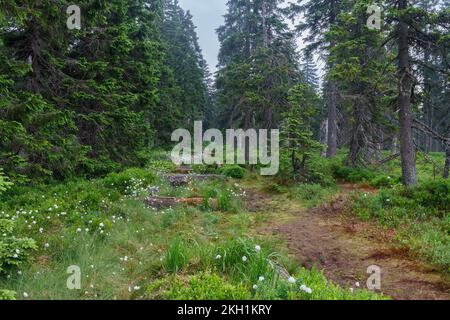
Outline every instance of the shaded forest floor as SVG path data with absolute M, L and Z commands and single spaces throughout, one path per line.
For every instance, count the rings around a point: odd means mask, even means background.
M 339 185 L 339 190 L 328 203 L 307 209 L 300 204 L 281 196 L 269 194 L 257 189 L 252 189 L 248 201 L 252 211 L 259 212 L 269 210 L 280 217 L 279 221 L 274 220 L 257 230 L 261 235 L 268 234 L 281 238 L 286 244 L 290 254 L 294 255 L 299 264 L 308 269 L 313 267 L 324 271 L 325 276 L 343 287 L 354 288 L 359 284 L 362 288 L 366 286 L 366 281 L 369 276 L 366 272 L 369 266 L 374 265 L 381 267 L 381 292 L 395 299 L 416 299 L 443 300 L 450 299 L 450 284 L 435 268 L 413 258 L 408 249 L 402 246 L 395 240 L 396 234 L 395 230 L 382 227 L 373 223 L 360 221 L 350 214 L 348 206 L 348 196 L 355 191 L 374 193 L 378 191 L 351 184 Z

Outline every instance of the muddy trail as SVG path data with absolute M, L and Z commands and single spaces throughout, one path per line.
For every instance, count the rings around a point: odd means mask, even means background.
M 366 192 L 375 192 L 375 190 L 365 189 L 351 185 L 340 185 L 340 191 L 330 203 L 310 209 L 306 209 L 293 205 L 293 201 L 277 201 L 277 195 L 272 195 L 253 190 L 249 192 L 249 202 L 250 210 L 255 212 L 267 210 L 276 213 L 282 213 L 283 218 L 277 223 L 273 223 L 258 230 L 261 234 L 271 234 L 281 238 L 286 242 L 289 251 L 301 265 L 307 268 L 315 267 L 320 270 L 330 279 L 344 287 L 356 289 L 358 283 L 365 288 L 368 277 L 367 270 L 369 266 L 375 265 L 381 268 L 381 292 L 395 299 L 404 300 L 416 299 L 425 300 L 450 300 L 450 285 L 442 276 L 430 266 L 413 258 L 407 249 L 398 245 L 395 240 L 395 231 L 384 229 L 370 222 L 362 222 L 351 216 L 346 206 L 347 199 L 352 191 L 359 190 Z

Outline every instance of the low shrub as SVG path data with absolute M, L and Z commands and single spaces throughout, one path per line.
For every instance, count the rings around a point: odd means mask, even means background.
M 188 278 L 187 283 L 180 279 L 176 280 L 170 290 L 166 294 L 166 299 L 177 300 L 247 300 L 251 298 L 251 294 L 245 286 L 241 284 L 233 284 L 227 281 L 224 277 L 208 272 L 204 272 L 197 275 L 191 276 Z
M 222 167 L 220 171 L 221 174 L 231 178 L 240 179 L 244 178 L 246 171 L 245 169 L 237 165 L 229 165 Z
M 421 183 L 415 188 L 410 189 L 405 191 L 405 196 L 415 200 L 416 202 L 425 207 L 435 208 L 439 210 L 450 211 L 450 180 L 446 180 L 442 179 L 442 180 L 429 181 Z
M 14 222 L 10 220 L 0 219 L 0 273 L 5 272 L 14 267 L 19 269 L 28 259 L 31 251 L 38 249 L 36 243 L 32 238 L 17 238 L 12 234 L 14 229 Z
M 118 173 L 111 173 L 106 176 L 103 180 L 103 184 L 107 187 L 117 189 L 123 193 L 127 192 L 127 188 L 134 187 L 134 184 L 138 183 L 143 186 L 147 186 L 155 182 L 157 178 L 154 172 L 150 170 L 146 169 L 136 168 L 131 168 Z
M 395 185 L 400 184 L 402 180 L 400 176 L 394 176 L 394 177 L 387 175 L 378 175 L 370 181 L 370 185 L 374 187 L 380 188 L 383 187 L 392 187 Z
M 3 170 L 4 169 L 0 168 L 0 194 L 8 189 L 12 184 L 3 174 Z
M 0 289 L 0 301 L 3 300 L 15 300 L 16 292 L 9 290 L 4 290 Z
M 220 172 L 220 170 L 218 166 L 216 165 L 207 165 L 203 164 L 201 165 L 193 165 L 192 168 L 194 173 L 201 174 L 219 174 Z
M 169 172 L 175 170 L 176 166 L 174 163 L 168 160 L 153 160 L 148 163 L 147 168 L 148 170 L 158 172 Z
M 362 182 L 367 182 L 375 178 L 376 178 L 376 173 L 368 169 L 359 167 L 355 168 L 350 167 L 340 164 L 334 164 L 332 170 L 333 168 L 333 175 L 336 179 L 346 181 L 353 183 Z

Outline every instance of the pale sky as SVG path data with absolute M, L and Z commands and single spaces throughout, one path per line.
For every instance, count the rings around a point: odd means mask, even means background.
M 193 22 L 197 28 L 196 31 L 199 38 L 199 44 L 202 49 L 203 55 L 209 66 L 212 74 L 217 70 L 216 66 L 218 61 L 217 58 L 219 51 L 219 42 L 215 30 L 225 22 L 223 16 L 226 14 L 227 8 L 226 4 L 228 0 L 179 0 L 180 5 L 185 11 L 189 10 L 193 16 Z M 318 62 L 319 74 L 320 76 L 322 73 L 323 63 L 316 56 L 316 61 Z M 304 47 L 302 39 L 298 39 L 298 45 L 299 49 Z
M 213 74 L 216 70 L 217 60 L 219 49 L 219 44 L 216 32 L 215 31 L 219 26 L 223 24 L 224 20 L 223 16 L 226 12 L 226 4 L 227 0 L 178 0 L 181 6 L 185 11 L 189 10 L 193 16 L 194 23 L 197 27 L 197 34 L 199 38 L 199 43 L 202 49 L 204 58 L 210 66 L 210 70 Z

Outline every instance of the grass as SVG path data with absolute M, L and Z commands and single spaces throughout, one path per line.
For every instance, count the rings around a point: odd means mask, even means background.
M 328 186 L 323 186 L 319 184 L 298 184 L 289 188 L 289 198 L 298 200 L 306 206 L 306 207 L 311 208 L 316 206 L 323 202 L 328 200 L 337 193 L 338 189 L 336 185 Z
M 383 296 L 361 290 L 352 293 L 331 283 L 319 271 L 302 269 L 287 254 L 282 244 L 271 237 L 252 236 L 256 227 L 275 218 L 270 214 L 257 215 L 246 211 L 242 204 L 243 189 L 233 181 L 199 182 L 187 187 L 175 188 L 162 181 L 158 173 L 171 167 L 159 158 L 146 169 L 130 169 L 101 179 L 72 181 L 67 183 L 33 186 L 16 186 L 0 197 L 0 219 L 15 221 L 14 237 L 34 239 L 37 248 L 28 252 L 29 258 L 22 261 L 16 266 L 9 266 L 0 276 L 0 288 L 9 291 L 0 291 L 0 297 L 11 298 L 12 294 L 18 299 L 225 299 L 379 299 Z M 143 201 L 149 187 L 158 186 L 162 194 L 187 197 L 198 196 L 217 199 L 217 208 L 206 205 L 195 207 L 178 206 L 159 210 L 147 207 Z M 67 268 L 74 265 L 79 266 L 81 271 L 81 290 L 68 290 L 66 284 L 68 277 Z M 296 284 L 289 283 L 272 268 L 274 264 L 280 265 L 296 278 Z M 242 184 L 254 183 L 251 174 Z M 306 293 L 301 285 L 310 287 L 313 293 Z M 319 201 L 318 197 L 307 201 Z
M 445 157 L 444 153 L 431 153 L 427 155 L 418 152 L 416 163 L 418 186 L 406 191 L 401 182 L 401 164 L 399 158 L 380 166 L 372 166 L 361 168 L 350 168 L 343 165 L 346 154 L 346 150 L 340 150 L 337 157 L 331 160 L 326 160 L 323 165 L 324 169 L 332 174 L 337 181 L 355 183 L 375 187 L 381 190 L 374 195 L 363 192 L 356 193 L 351 200 L 351 205 L 356 216 L 364 220 L 371 220 L 392 229 L 396 230 L 398 243 L 403 245 L 415 256 L 434 265 L 447 275 L 450 271 L 450 183 L 441 178 Z M 313 199 L 322 192 L 320 188 L 309 185 L 295 187 L 304 190 L 299 192 L 300 199 L 311 194 Z M 309 192 L 309 188 L 318 190 Z M 382 157 L 389 156 L 386 152 Z
M 402 186 L 381 189 L 378 194 L 372 195 L 361 193 L 355 195 L 352 199 L 353 212 L 361 219 L 372 219 L 378 223 L 397 230 L 398 241 L 410 249 L 413 254 L 436 266 L 448 275 L 450 268 L 450 181 L 437 180 L 420 183 L 418 187 L 406 191 Z

